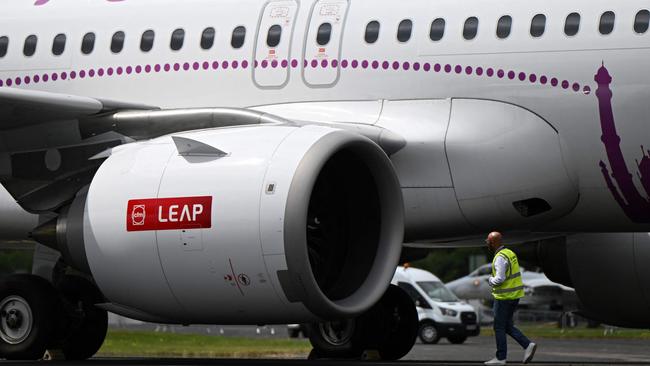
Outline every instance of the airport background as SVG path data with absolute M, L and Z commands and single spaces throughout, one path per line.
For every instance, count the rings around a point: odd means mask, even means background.
M 188 357 L 211 358 L 272 358 L 305 359 L 311 348 L 308 340 L 302 332 L 296 339 L 289 336 L 296 332 L 285 325 L 251 326 L 231 326 L 209 325 L 181 326 L 146 323 L 109 314 L 109 335 L 98 357 Z M 539 341 L 543 347 L 538 360 L 553 362 L 624 362 L 650 364 L 650 330 L 636 330 L 619 328 L 588 321 L 578 315 L 568 315 L 563 309 L 529 308 L 518 310 L 516 318 L 517 323 L 530 337 Z M 418 343 L 405 359 L 410 360 L 468 361 L 477 362 L 491 357 L 495 348 L 489 317 L 481 319 L 481 336 L 469 338 L 464 344 L 453 344 L 444 339 L 433 345 Z M 414 268 L 420 268 L 434 273 L 445 283 L 466 276 L 476 269 L 489 262 L 490 254 L 483 248 L 465 249 L 436 249 L 425 258 L 408 264 Z M 17 250 L 1 250 L 0 255 L 0 275 L 31 272 L 33 252 L 27 247 Z M 489 304 L 481 300 L 467 301 L 479 311 L 489 315 Z M 511 356 L 518 359 L 522 351 L 510 341 Z

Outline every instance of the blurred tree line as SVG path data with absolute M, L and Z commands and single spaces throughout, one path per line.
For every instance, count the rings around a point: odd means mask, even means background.
M 0 250 L 0 275 L 5 275 L 15 273 L 31 273 L 33 252 L 32 250 Z
M 487 261 L 491 254 L 489 254 L 487 248 L 456 248 L 452 249 L 433 249 L 426 258 L 411 263 L 412 267 L 423 269 L 433 273 L 445 283 L 467 275 L 474 269 Z

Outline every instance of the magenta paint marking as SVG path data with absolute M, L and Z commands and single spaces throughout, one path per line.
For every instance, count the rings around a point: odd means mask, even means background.
M 641 146 L 643 157 L 641 161 L 637 160 L 637 171 L 636 175 L 639 179 L 643 189 L 639 189 L 634 181 L 634 176 L 628 167 L 620 145 L 621 139 L 617 132 L 612 103 L 613 93 L 609 87 L 613 79 L 604 65 L 596 73 L 594 80 L 599 84 L 596 93 L 598 103 L 602 134 L 601 138 L 606 150 L 609 166 L 603 161 L 599 163 L 603 177 L 614 199 L 622 209 L 626 216 L 636 223 L 650 223 L 650 200 L 646 197 L 650 197 L 650 151 Z M 641 192 L 645 190 L 645 195 Z
M 403 61 L 357 60 L 341 60 L 335 59 L 329 60 L 325 59 L 321 60 L 314 59 L 310 60 L 303 60 L 305 68 L 309 67 L 326 69 L 331 68 L 358 68 L 380 70 L 409 71 L 417 71 L 430 72 L 433 68 L 434 72 L 442 72 L 451 73 L 492 77 L 496 74 L 500 78 L 506 77 L 511 80 L 517 79 L 522 82 L 529 82 L 534 84 L 538 82 L 542 85 L 549 83 L 549 77 L 543 75 L 538 77 L 535 73 L 529 74 L 512 70 L 506 71 L 499 69 L 488 68 L 446 64 L 442 66 L 439 62 L 435 64 Z M 102 78 L 105 74 L 109 76 L 135 73 L 139 74 L 143 72 L 147 73 L 165 71 L 191 71 L 207 70 L 211 67 L 215 70 L 220 69 L 246 69 L 251 64 L 246 60 L 240 61 L 236 60 L 230 61 L 223 61 L 183 62 L 185 63 L 125 66 L 103 68 L 83 70 L 46 74 L 41 77 L 37 75 L 31 78 L 27 76 L 9 78 L 3 81 L 3 85 L 8 86 L 52 81 L 63 80 L 85 79 L 87 75 L 91 78 L 97 76 Z M 582 85 L 578 82 L 572 82 L 568 80 L 559 80 L 554 77 L 550 79 L 551 86 L 556 87 L 587 95 L 591 94 L 591 87 Z M 261 60 L 261 68 L 298 68 L 300 61 L 296 59 L 277 61 Z M 255 59 L 252 64 L 258 67 L 260 63 Z

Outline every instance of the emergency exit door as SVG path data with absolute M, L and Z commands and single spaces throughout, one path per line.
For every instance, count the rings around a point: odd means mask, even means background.
M 268 88 L 278 88 L 283 86 L 287 83 L 289 76 L 291 43 L 298 6 L 297 2 L 293 0 L 274 0 L 267 3 L 262 11 L 258 28 L 254 58 L 255 65 L 253 77 L 255 82 L 259 87 Z
M 341 56 L 341 46 L 345 23 L 348 6 L 348 0 L 319 0 L 313 8 L 310 20 L 308 33 L 305 40 L 304 53 L 307 64 L 303 71 L 303 78 L 308 85 L 325 87 L 335 84 L 339 77 Z

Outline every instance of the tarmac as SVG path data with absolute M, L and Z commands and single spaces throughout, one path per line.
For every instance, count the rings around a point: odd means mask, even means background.
M 159 366 L 275 366 L 285 365 L 294 366 L 325 365 L 331 364 L 343 366 L 360 364 L 369 366 L 378 365 L 383 366 L 402 365 L 411 366 L 438 365 L 469 366 L 482 365 L 484 361 L 494 357 L 494 338 L 486 336 L 468 338 L 464 344 L 458 345 L 451 344 L 444 339 L 434 345 L 416 344 L 411 352 L 402 360 L 395 362 L 348 360 L 329 360 L 307 361 L 305 357 L 289 359 L 164 359 L 142 358 L 98 358 L 81 362 L 51 361 L 27 362 L 14 362 L 0 361 L 0 365 L 53 365 L 130 366 L 142 366 L 146 365 Z M 539 339 L 534 341 L 539 345 L 536 355 L 531 364 L 539 366 L 548 365 L 558 366 L 569 365 L 650 365 L 650 341 L 639 339 Z M 277 337 L 286 337 L 286 328 L 280 328 L 232 327 L 217 328 L 226 336 Z M 521 364 L 523 350 L 509 338 L 509 347 L 508 364 Z M 216 329 L 204 333 L 222 333 Z M 184 329 L 195 332 L 200 329 Z M 170 331 L 178 332 L 181 328 Z

